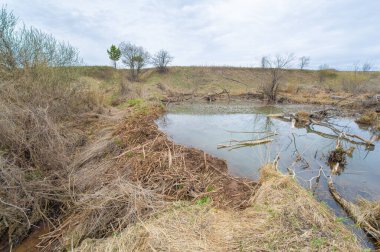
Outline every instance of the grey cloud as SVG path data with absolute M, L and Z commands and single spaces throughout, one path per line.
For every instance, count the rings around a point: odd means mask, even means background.
M 105 65 L 109 64 L 105 49 L 111 44 L 127 40 L 145 47 L 152 52 L 165 48 L 175 56 L 175 65 L 197 65 L 208 64 L 246 66 L 257 65 L 261 56 L 293 52 L 299 56 L 306 55 L 311 56 L 313 67 L 326 63 L 333 67 L 344 69 L 349 68 L 355 60 L 376 62 L 380 57 L 380 37 L 378 33 L 380 21 L 380 2 L 367 0 L 321 0 L 317 1 L 305 0 L 206 0 L 169 0 L 165 1 L 153 0 L 126 1 L 118 0 L 105 1 L 77 0 L 58 1 L 50 0 L 31 0 L 5 1 L 26 24 L 32 25 L 55 35 L 58 39 L 67 40 L 80 49 L 82 56 L 87 64 Z

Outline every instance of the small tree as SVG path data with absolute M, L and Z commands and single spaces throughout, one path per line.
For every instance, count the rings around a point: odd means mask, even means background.
M 107 51 L 108 54 L 111 61 L 112 59 L 114 66 L 114 68 L 118 67 L 116 65 L 118 60 L 119 60 L 121 56 L 121 52 L 119 48 L 114 45 L 111 45 L 110 49 L 108 50 Z
M 285 72 L 285 71 L 289 66 L 290 68 L 291 63 L 294 59 L 294 58 L 293 54 L 289 54 L 284 56 L 278 55 L 273 58 L 268 57 L 265 61 L 265 65 L 268 67 L 267 73 L 269 77 L 269 82 L 268 84 L 263 86 L 263 89 L 264 93 L 268 98 L 269 102 L 275 102 L 277 98 L 278 89 L 284 76 Z
M 156 67 L 157 71 L 162 73 L 167 71 L 168 70 L 167 65 L 172 62 L 173 58 L 169 53 L 168 51 L 164 50 L 160 50 L 153 56 L 152 60 L 152 64 Z
M 301 70 L 302 70 L 308 66 L 309 66 L 310 62 L 310 57 L 303 56 L 299 58 L 299 66 Z
M 362 71 L 365 72 L 371 71 L 372 67 L 372 64 L 368 62 L 365 62 L 362 66 Z
M 145 48 L 137 46 L 129 42 L 122 42 L 119 47 L 121 51 L 122 58 L 122 62 L 131 70 L 131 79 L 135 81 L 138 80 L 140 73 L 142 68 L 148 64 L 150 56 L 148 52 L 143 49 Z
M 265 56 L 264 55 L 261 59 L 261 68 L 267 68 L 267 64 L 268 58 Z

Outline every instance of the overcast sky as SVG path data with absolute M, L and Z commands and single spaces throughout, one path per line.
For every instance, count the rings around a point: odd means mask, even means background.
M 106 50 L 112 44 L 118 44 L 122 41 L 128 41 L 144 47 L 151 53 L 163 48 L 167 50 L 175 57 L 173 65 L 213 65 L 258 66 L 262 55 L 269 55 L 293 53 L 298 57 L 305 55 L 311 57 L 311 68 L 317 68 L 321 63 L 340 69 L 350 69 L 356 60 L 362 63 L 369 61 L 378 68 L 380 64 L 380 0 L 203 0 L 107 0 L 0 0 L 0 3 L 5 3 L 25 24 L 30 25 L 52 34 L 58 39 L 68 41 L 80 50 L 81 55 L 86 65 L 110 65 Z

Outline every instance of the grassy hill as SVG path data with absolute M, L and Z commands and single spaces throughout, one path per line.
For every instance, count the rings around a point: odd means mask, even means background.
M 127 90 L 123 96 L 131 98 L 140 97 L 147 99 L 160 99 L 166 96 L 184 94 L 192 94 L 195 96 L 200 96 L 217 93 L 226 90 L 232 95 L 239 95 L 247 93 L 258 93 L 262 92 L 262 87 L 270 82 L 269 70 L 258 68 L 220 67 L 170 67 L 168 73 L 159 73 L 153 69 L 144 69 L 138 82 L 131 82 L 128 78 L 128 70 L 124 69 L 114 69 L 110 67 L 81 67 L 82 76 L 83 81 L 101 89 L 106 95 L 106 102 L 118 104 L 120 97 L 120 85 L 123 84 Z M 380 72 L 358 72 L 327 70 L 322 71 L 308 70 L 285 70 L 285 74 L 281 80 L 279 94 L 297 102 L 312 102 L 325 101 L 326 103 L 333 102 L 329 97 L 334 96 L 347 96 L 351 94 L 362 95 L 380 93 Z

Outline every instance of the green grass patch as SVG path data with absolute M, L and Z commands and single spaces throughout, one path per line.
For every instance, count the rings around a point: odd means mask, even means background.
M 211 185 L 209 185 L 206 189 L 207 192 L 213 192 L 215 189 L 215 187 Z
M 197 200 L 196 203 L 198 205 L 203 205 L 208 204 L 211 200 L 212 199 L 208 196 L 203 196 L 203 197 Z
M 128 105 L 131 106 L 137 106 L 141 105 L 144 101 L 143 99 L 139 98 L 132 98 L 134 99 L 129 99 L 127 102 Z
M 347 219 L 344 217 L 338 217 L 334 220 L 338 223 L 342 223 Z
M 323 246 L 325 243 L 326 242 L 324 238 L 313 238 L 311 241 L 311 246 L 315 248 L 319 248 Z

